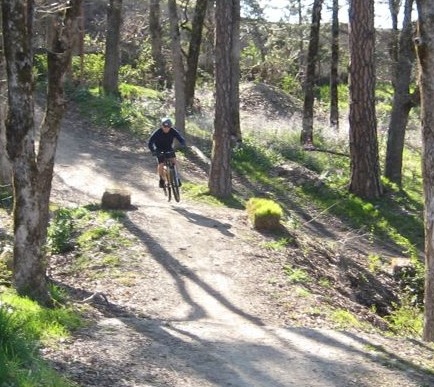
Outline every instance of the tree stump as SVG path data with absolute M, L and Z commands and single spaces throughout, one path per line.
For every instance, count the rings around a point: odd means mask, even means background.
M 116 188 L 110 188 L 105 190 L 102 197 L 101 206 L 104 209 L 114 209 L 112 210 L 121 209 L 129 209 L 131 206 L 131 194 L 128 190 Z

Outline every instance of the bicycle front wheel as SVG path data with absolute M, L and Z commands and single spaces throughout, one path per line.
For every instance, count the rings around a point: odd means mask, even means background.
M 171 186 L 173 194 L 174 197 L 176 202 L 179 202 L 180 200 L 180 193 L 177 176 L 175 172 L 174 167 L 171 167 L 169 170 L 169 185 Z

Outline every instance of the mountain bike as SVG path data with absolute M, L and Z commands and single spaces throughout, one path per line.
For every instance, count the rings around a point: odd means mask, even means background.
M 176 165 L 173 160 L 175 156 L 175 151 L 168 151 L 166 152 L 161 152 L 157 155 L 163 156 L 164 160 L 164 183 L 163 190 L 165 195 L 169 199 L 167 200 L 171 202 L 172 194 L 176 202 L 179 202 L 180 200 L 179 177 Z

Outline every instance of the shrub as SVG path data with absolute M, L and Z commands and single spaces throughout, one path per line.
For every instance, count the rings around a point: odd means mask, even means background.
M 268 230 L 272 229 L 276 229 L 280 227 L 280 220 L 282 216 L 283 212 L 281 206 L 277 203 L 269 199 L 259 198 L 251 198 L 247 203 L 246 208 L 249 218 L 256 229 Z

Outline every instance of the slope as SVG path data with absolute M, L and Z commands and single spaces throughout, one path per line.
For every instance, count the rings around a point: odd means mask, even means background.
M 387 247 L 374 246 L 355 230 L 351 230 L 337 220 L 316 213 L 313 208 L 299 209 L 310 219 L 296 236 L 297 243 L 278 250 L 269 248 L 274 236 L 261 234 L 251 229 L 243 210 L 203 204 L 184 198 L 179 204 L 167 202 L 157 187 L 155 163 L 139 141 L 125 134 L 93 128 L 71 109 L 63 123 L 56 163 L 52 200 L 64 206 L 90 205 L 99 203 L 105 188 L 120 187 L 131 191 L 132 207 L 122 220 L 125 235 L 134 242 L 124 250 L 115 272 L 97 262 L 81 271 L 71 270 L 77 257 L 72 254 L 52 256 L 50 276 L 68 291 L 80 306 L 85 298 L 89 324 L 58 347 L 44 349 L 44 356 L 58 369 L 83 386 L 398 386 L 434 385 L 434 377 L 424 369 L 432 365 L 433 349 L 417 340 L 383 336 L 379 329 L 384 328 L 382 321 L 359 301 L 364 297 L 388 298 L 391 294 L 374 294 L 381 290 L 390 293 L 390 279 L 386 275 L 373 287 L 373 276 L 362 266 L 363 258 L 369 251 Z M 373 323 L 378 329 L 356 324 L 344 327 L 330 317 L 329 309 L 352 311 L 363 321 Z M 206 181 L 206 172 L 185 158 L 182 162 L 183 179 L 197 182 Z M 310 278 L 302 284 L 287 280 L 290 267 L 310 269 Z M 340 245 L 339 249 L 327 249 L 331 241 Z M 361 275 L 369 279 L 364 286 L 358 280 Z M 325 279 L 329 281 L 329 288 L 318 285 Z

